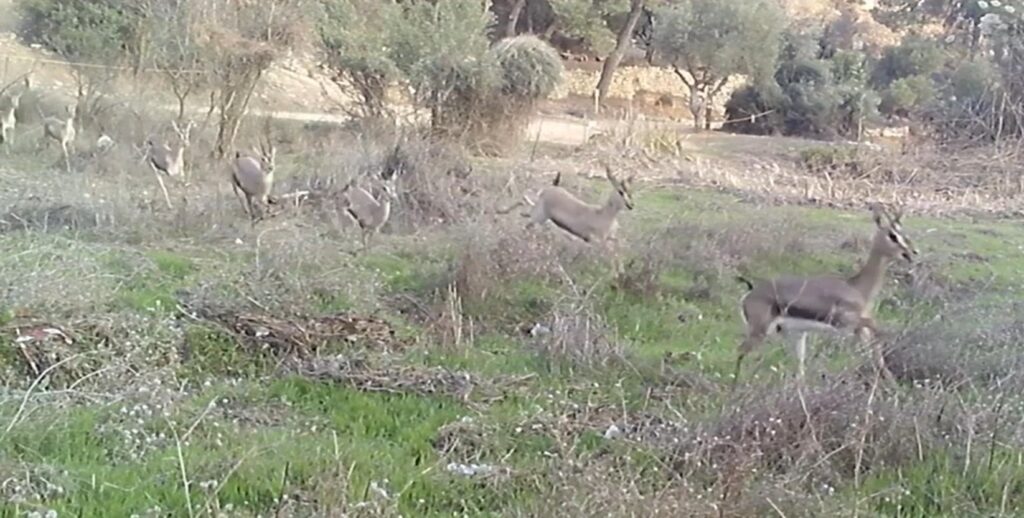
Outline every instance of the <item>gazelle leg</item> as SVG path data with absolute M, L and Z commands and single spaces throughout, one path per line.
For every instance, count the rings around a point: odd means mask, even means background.
M 244 194 L 239 188 L 237 184 L 232 183 L 232 187 L 236 198 L 239 202 L 244 212 L 248 213 L 248 209 L 246 205 Z
M 68 147 L 66 143 L 62 141 L 61 143 L 62 155 L 64 159 L 65 163 L 66 170 L 69 174 L 71 171 Z
M 166 204 L 169 209 L 173 209 L 169 194 L 162 177 L 159 172 L 154 171 L 156 178 L 161 189 L 163 195 L 165 199 Z
M 798 378 L 802 383 L 805 378 L 806 352 L 807 344 L 807 333 L 799 333 L 796 343 L 796 350 L 798 361 Z
M 862 344 L 870 345 L 872 350 L 872 358 L 878 373 L 881 377 L 890 382 L 895 382 L 894 377 L 887 367 L 885 362 L 883 346 L 881 341 L 877 339 L 876 332 L 876 328 L 873 319 L 869 318 L 863 318 L 859 326 L 856 330 L 856 334 Z
M 525 227 L 528 229 L 534 226 L 542 224 L 548 219 L 542 204 L 531 204 L 531 209 L 529 215 L 529 220 Z M 524 195 L 524 199 L 528 199 Z

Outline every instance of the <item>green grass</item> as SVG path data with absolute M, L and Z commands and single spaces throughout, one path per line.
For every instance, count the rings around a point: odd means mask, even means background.
M 577 286 L 595 287 L 587 306 L 609 324 L 628 351 L 626 360 L 591 370 L 542 356 L 520 332 L 521 325 L 544 321 L 570 291 L 564 282 L 529 278 L 499 279 L 487 298 L 464 306 L 464 346 L 443 343 L 435 328 L 443 291 L 460 243 L 440 232 L 433 247 L 379 235 L 378 247 L 354 258 L 339 251 L 316 265 L 295 257 L 296 270 L 290 270 L 286 251 L 256 279 L 224 272 L 245 271 L 252 259 L 219 243 L 208 249 L 161 236 L 159 246 L 109 244 L 83 236 L 0 236 L 7 259 L 0 259 L 0 271 L 19 284 L 32 271 L 61 271 L 61 265 L 77 264 L 83 273 L 67 273 L 68 291 L 88 280 L 95 290 L 88 315 L 104 323 L 126 312 L 169 330 L 158 338 L 97 333 L 100 339 L 75 342 L 82 351 L 133 341 L 146 348 L 156 339 L 180 352 L 179 365 L 131 365 L 128 386 L 154 375 L 169 394 L 158 411 L 138 418 L 121 410 L 160 400 L 157 390 L 104 400 L 124 387 L 104 386 L 94 394 L 84 388 L 28 400 L 29 414 L 0 439 L 0 476 L 58 484 L 64 491 L 0 504 L 0 516 L 22 516 L 33 510 L 55 509 L 62 516 L 128 516 L 157 507 L 175 517 L 232 506 L 252 514 L 273 515 L 282 494 L 300 494 L 321 505 L 307 514 L 352 512 L 356 503 L 374 501 L 371 485 L 384 486 L 394 499 L 376 503 L 406 516 L 492 516 L 539 508 L 560 494 L 553 487 L 556 472 L 582 477 L 596 465 L 610 464 L 650 494 L 678 483 L 671 458 L 654 444 L 605 439 L 609 423 L 626 426 L 646 419 L 694 426 L 717 417 L 730 401 L 724 392 L 743 330 L 737 302 L 743 292 L 733 264 L 693 264 L 686 252 L 670 257 L 655 278 L 652 293 L 643 295 L 613 286 L 603 266 L 591 261 L 565 265 Z M 279 369 L 280 357 L 243 348 L 227 330 L 178 312 L 181 291 L 210 291 L 249 311 L 285 318 L 289 314 L 320 314 L 359 309 L 381 315 L 418 346 L 397 352 L 353 351 L 340 339 L 318 355 L 355 362 L 384 356 L 397 369 L 444 368 L 462 373 L 481 386 L 464 400 L 438 392 L 424 395 L 408 390 L 364 391 L 309 379 Z M 873 227 L 868 213 L 807 208 L 752 206 L 723 193 L 646 188 L 637 193 L 635 210 L 622 215 L 627 257 L 643 254 L 646 237 L 671 225 L 727 235 L 744 231 L 752 235 L 782 224 L 805 245 L 801 254 L 788 254 L 766 234 L 764 251 L 740 259 L 752 277 L 852 271 L 859 257 L 839 245 L 855 236 L 869 237 Z M 801 484 L 786 486 L 787 493 L 808 493 L 828 510 L 860 509 L 866 516 L 992 516 L 1006 503 L 1008 515 L 1021 512 L 1020 450 L 1001 445 L 991 463 L 976 461 L 965 470 L 958 445 L 948 445 L 906 465 L 866 472 L 855 486 L 847 476 L 832 495 Z M 996 308 L 1018 298 L 1024 274 L 1019 265 L 1024 233 L 1015 223 L 958 221 L 909 215 L 905 224 L 930 272 L 955 289 L 985 288 L 970 308 Z M 889 283 L 877 316 L 890 329 L 928 320 L 942 308 L 929 299 L 906 309 L 908 292 Z M 765 364 L 752 384 L 766 391 L 775 390 L 796 368 L 777 342 L 764 347 Z M 475 462 L 509 467 L 512 473 L 497 481 L 462 477 L 446 472 L 447 462 Z M 473 425 L 454 454 L 446 455 L 437 448 L 442 429 L 465 418 Z M 676 355 L 672 368 L 707 381 L 711 388 L 672 385 L 660 362 L 667 352 Z M 22 350 L 5 343 L 0 350 L 0 376 L 22 376 Z M 859 360 L 851 351 L 828 348 L 818 370 L 840 370 Z M 369 277 L 383 289 L 334 291 L 345 279 L 317 279 L 317 275 L 351 276 L 353 287 Z M 0 398 L 0 433 L 18 411 L 20 398 Z M 36 304 L 37 318 L 75 325 L 75 319 Z M 0 324 L 9 326 L 23 300 L 3 300 Z M 396 310 L 403 297 L 421 301 L 423 314 Z M 88 242 L 75 264 L 60 243 Z M 486 389 L 512 378 L 519 379 L 491 400 Z M 61 373 L 60 387 L 69 387 L 88 372 Z M 593 182 L 586 189 L 606 194 L 608 185 Z M 3 386 L 25 386 L 24 380 L 1 379 Z M 207 413 L 211 399 L 227 401 Z M 666 235 L 685 245 L 689 235 Z M 983 394 L 959 401 L 984 401 Z M 978 257 L 964 261 L 965 250 Z

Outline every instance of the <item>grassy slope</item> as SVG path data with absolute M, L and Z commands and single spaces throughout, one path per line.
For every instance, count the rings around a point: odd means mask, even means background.
M 61 386 L 92 372 L 104 379 L 108 367 L 130 380 L 131 390 L 116 391 L 116 379 L 94 393 L 47 392 L 43 386 L 23 400 L 26 379 L 15 347 L 7 340 L 0 361 L 4 384 L 13 387 L 0 398 L 0 477 L 7 480 L 0 516 L 55 509 L 63 516 L 186 515 L 193 512 L 317 514 L 328 510 L 412 516 L 575 513 L 542 503 L 556 496 L 580 502 L 585 494 L 620 487 L 623 501 L 644 502 L 642 494 L 670 500 L 679 480 L 666 474 L 665 459 L 644 442 L 602 438 L 607 425 L 637 414 L 685 423 L 714 418 L 726 400 L 723 391 L 741 329 L 735 306 L 742 289 L 731 281 L 735 264 L 699 264 L 704 240 L 723 235 L 719 249 L 755 250 L 757 258 L 738 262 L 753 275 L 847 269 L 858 254 L 840 246 L 854 236 L 868 236 L 872 228 L 866 214 L 797 207 L 755 207 L 723 194 L 646 187 L 637 195 L 637 210 L 623 217 L 634 258 L 645 254 L 647 237 L 669 228 L 663 239 L 678 240 L 686 251 L 666 262 L 656 276 L 656 291 L 648 296 L 610 288 L 601 268 L 586 263 L 568 271 L 581 287 L 596 282 L 595 307 L 626 345 L 631 361 L 587 370 L 534 354 L 510 324 L 543 314 L 565 290 L 563 284 L 539 278 L 514 280 L 484 306 L 464 308 L 467 315 L 509 316 L 465 346 L 442 345 L 414 321 L 385 310 L 419 345 L 381 360 L 387 367 L 426 370 L 440 365 L 485 380 L 528 375 L 500 401 L 402 392 L 368 392 L 293 375 L 275 376 L 272 363 L 240 350 L 221 330 L 176 317 L 180 290 L 232 292 L 256 260 L 251 249 L 170 235 L 130 244 L 69 232 L 13 232 L 0 235 L 0 270 L 11 290 L 3 301 L 7 321 L 19 310 L 60 325 L 87 317 L 106 321 L 117 337 L 137 333 L 138 344 L 79 340 L 69 353 L 87 353 Z M 897 470 L 875 469 L 856 482 L 816 492 L 811 507 L 828 514 L 852 511 L 908 516 L 981 515 L 1022 509 L 1019 467 L 1008 454 L 988 469 L 965 468 L 963 460 L 939 451 Z M 986 287 L 989 292 L 971 303 L 979 306 L 1014 299 L 1024 278 L 1019 268 L 1024 232 L 1014 223 L 940 220 L 911 216 L 906 224 L 934 275 L 949 284 Z M 400 237 L 385 237 L 379 249 L 352 262 L 346 254 L 325 258 L 345 264 L 341 279 L 373 279 L 310 295 L 296 311 L 374 310 L 395 294 L 424 295 L 452 255 Z M 907 314 L 907 290 L 889 285 L 879 318 L 890 327 L 931 319 L 936 309 L 925 304 Z M 776 346 L 752 383 L 756 387 L 779 387 L 794 365 Z M 445 472 L 449 461 L 496 464 L 510 471 L 487 478 L 463 478 Z M 666 351 L 677 355 L 672 368 L 681 379 L 698 375 L 712 384 L 712 389 L 689 389 L 667 382 L 661 360 Z M 442 453 L 437 443 L 462 420 L 471 431 Z M 696 493 L 695 512 L 712 514 L 717 496 Z M 830 348 L 830 369 L 842 368 L 850 355 Z M 130 371 L 163 367 L 150 384 Z M 573 479 L 564 473 L 582 468 L 606 477 Z M 65 293 L 46 297 L 51 282 L 68 282 Z M 784 253 L 787 240 L 802 251 L 797 259 Z M 967 249 L 982 258 L 970 263 L 959 256 Z M 391 499 L 378 496 L 371 487 L 384 487 Z M 667 396 L 652 399 L 652 390 L 666 390 Z M 181 355 L 180 341 L 188 343 L 189 355 Z M 332 267 L 316 263 L 309 272 Z

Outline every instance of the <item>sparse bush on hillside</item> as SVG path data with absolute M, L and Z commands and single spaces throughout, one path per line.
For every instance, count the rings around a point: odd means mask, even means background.
M 915 76 L 928 76 L 938 71 L 943 64 L 945 59 L 943 52 L 935 42 L 916 37 L 908 37 L 900 45 L 888 48 L 873 68 L 871 76 L 871 83 L 875 88 L 882 89 L 889 87 L 892 83 L 898 80 Z
M 123 59 L 137 36 L 137 24 L 141 14 L 133 9 L 130 3 L 107 0 L 16 0 L 21 16 L 19 35 L 27 41 L 40 44 L 69 60 L 108 64 L 114 64 Z
M 919 75 L 915 75 L 898 79 L 892 82 L 883 94 L 880 109 L 884 114 L 908 117 L 925 108 L 935 100 L 937 93 L 935 85 L 929 77 Z
M 167 2 L 163 0 L 148 0 L 145 30 L 148 43 L 146 59 L 159 69 L 167 80 L 178 103 L 177 120 L 185 119 L 188 98 L 200 88 L 208 79 L 206 58 L 203 54 L 203 49 L 197 39 L 197 31 L 202 14 L 200 0 L 180 0 L 176 2 Z
M 817 174 L 825 174 L 835 178 L 858 176 L 862 171 L 861 162 L 858 158 L 858 148 L 846 146 L 823 146 L 805 149 L 800 152 L 800 161 L 802 166 L 812 173 Z

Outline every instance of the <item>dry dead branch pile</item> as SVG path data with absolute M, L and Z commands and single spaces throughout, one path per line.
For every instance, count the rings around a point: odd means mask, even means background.
M 251 351 L 271 350 L 275 356 L 304 358 L 315 356 L 329 346 L 342 344 L 359 347 L 378 352 L 392 352 L 406 347 L 408 342 L 398 337 L 389 323 L 379 318 L 349 313 L 341 313 L 322 317 L 289 319 L 254 313 L 224 313 L 202 315 L 203 319 L 215 323 L 232 333 L 243 347 Z
M 366 360 L 339 359 L 316 359 L 305 362 L 296 369 L 300 375 L 310 378 L 339 384 L 364 391 L 397 394 L 413 394 L 423 396 L 448 396 L 467 403 L 473 401 L 488 403 L 502 400 L 513 387 L 527 380 L 532 376 L 504 377 L 489 379 L 439 367 L 423 367 L 384 365 L 376 366 Z

